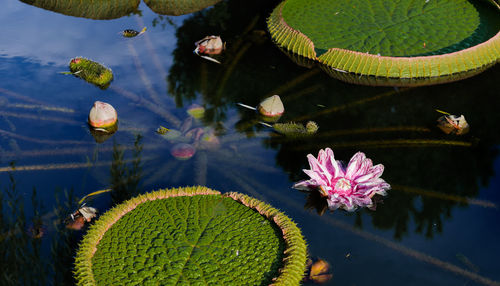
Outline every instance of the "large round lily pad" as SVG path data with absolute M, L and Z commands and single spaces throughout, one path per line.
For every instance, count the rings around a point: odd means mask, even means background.
M 334 73 L 344 73 L 393 79 L 425 79 L 455 75 L 451 80 L 462 77 L 456 75 L 468 72 L 472 74 L 496 63 L 500 58 L 500 7 L 493 1 L 467 0 L 428 0 L 424 1 L 402 0 L 393 1 L 375 0 L 320 0 L 312 2 L 305 0 L 284 0 L 273 12 L 268 21 L 268 27 L 275 42 L 286 51 L 318 62 Z
M 282 213 L 266 204 L 242 194 L 234 193 L 223 194 L 204 187 L 194 187 L 155 191 L 135 198 L 117 206 L 100 217 L 85 236 L 76 256 L 76 278 L 79 285 L 243 285 L 299 285 L 304 272 L 306 261 L 306 246 L 300 231 L 292 221 Z

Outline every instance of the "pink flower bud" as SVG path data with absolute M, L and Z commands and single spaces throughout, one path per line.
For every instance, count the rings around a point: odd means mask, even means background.
M 260 103 L 258 107 L 259 112 L 264 116 L 271 117 L 277 117 L 281 116 L 284 112 L 284 107 L 279 95 L 274 95 L 272 96 L 267 98 Z
M 88 119 L 90 125 L 95 128 L 107 128 L 113 126 L 117 121 L 117 113 L 115 109 L 109 104 L 104 102 L 96 101 L 90 111 Z

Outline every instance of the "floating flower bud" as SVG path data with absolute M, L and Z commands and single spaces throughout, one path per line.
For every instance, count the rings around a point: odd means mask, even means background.
M 220 64 L 220 61 L 217 60 L 211 57 L 205 55 L 219 55 L 225 48 L 225 43 L 223 43 L 220 37 L 221 36 L 208 36 L 195 43 L 196 49 L 195 47 L 194 53 L 199 56 L 210 61 Z
M 171 148 L 171 153 L 176 159 L 183 160 L 187 160 L 191 158 L 195 154 L 196 150 L 192 145 L 184 143 L 178 143 Z
M 96 217 L 97 210 L 96 209 L 92 207 L 82 206 L 78 211 L 84 218 L 87 221 L 85 222 L 90 222 L 92 219 Z
M 84 223 L 90 222 L 94 217 L 95 219 L 97 211 L 95 208 L 91 207 L 84 206 L 82 205 L 79 209 L 72 213 L 69 218 L 66 219 L 66 227 L 70 229 L 79 230 L 86 224 Z
M 459 117 L 454 115 L 448 114 L 446 114 L 438 118 L 437 123 L 438 121 L 437 127 L 441 129 L 444 133 L 448 134 L 461 135 L 468 133 L 470 128 L 469 125 L 465 119 L 466 118 L 462 115 Z
M 267 98 L 260 103 L 258 107 L 258 110 L 263 116 L 273 118 L 279 118 L 284 112 L 284 107 L 279 95 L 274 95 L 272 96 Z
M 90 131 L 96 142 L 101 143 L 108 139 L 116 132 L 118 128 L 117 119 L 117 115 L 116 111 L 112 106 L 107 103 L 96 101 L 91 109 L 89 114 L 88 121 L 90 127 Z
M 204 113 L 205 111 L 204 107 L 201 106 L 196 104 L 192 104 L 189 108 L 188 106 L 187 112 L 190 116 L 196 119 L 200 119 L 204 117 Z
M 96 101 L 90 111 L 88 119 L 89 124 L 94 128 L 98 128 L 104 131 L 109 128 L 116 124 L 117 120 L 117 113 L 115 109 L 109 104 L 101 101 Z
M 386 196 L 386 190 L 390 189 L 390 185 L 380 178 L 384 170 L 384 166 L 380 164 L 373 166 L 372 161 L 366 157 L 364 153 L 359 152 L 354 155 L 346 168 L 338 161 L 334 157 L 334 153 L 329 147 L 324 150 L 320 150 L 317 159 L 311 153 L 307 157 L 309 161 L 310 170 L 303 170 L 311 179 L 298 182 L 292 187 L 302 190 L 318 190 L 322 196 L 327 197 L 328 206 L 332 210 L 342 208 L 348 211 L 353 211 L 359 207 L 373 207 L 372 197 L 376 194 Z
M 71 73 L 76 76 L 81 78 L 90 83 L 94 84 L 102 89 L 106 89 L 110 84 L 113 79 L 113 74 L 111 70 L 101 64 L 85 58 L 78 57 L 72 59 L 69 65 Z
M 220 36 L 216 36 L 212 35 L 213 36 L 207 36 L 200 40 L 194 43 L 196 47 L 195 52 L 197 53 L 209 55 L 214 55 L 219 54 L 225 49 L 225 45 L 222 41 Z
M 145 26 L 140 32 L 132 29 L 127 29 L 121 32 L 122 36 L 128 38 L 135 37 L 142 34 L 146 31 L 147 28 Z

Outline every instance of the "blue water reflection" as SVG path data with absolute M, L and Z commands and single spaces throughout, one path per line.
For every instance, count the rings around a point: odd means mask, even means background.
M 65 228 L 61 221 L 74 210 L 78 199 L 94 191 L 114 186 L 123 191 L 96 196 L 90 203 L 102 213 L 118 202 L 134 194 L 159 188 L 201 184 L 223 191 L 237 191 L 259 198 L 284 211 L 298 223 L 307 239 L 311 256 L 323 258 L 332 265 L 334 277 L 328 284 L 367 285 L 499 285 L 500 276 L 496 262 L 500 253 L 498 219 L 500 161 L 498 157 L 498 91 L 499 65 L 468 80 L 436 86 L 405 89 L 359 86 L 339 82 L 318 70 L 299 67 L 273 45 L 265 31 L 265 19 L 276 4 L 258 1 L 247 6 L 235 1 L 223 2 L 203 12 L 177 17 L 156 15 L 143 4 L 139 6 L 141 13 L 112 20 L 92 20 L 67 16 L 8 0 L 0 11 L 2 34 L 0 46 L 0 185 L 2 192 L 0 214 L 0 265 L 4 270 L 0 276 L 0 284 L 71 284 L 74 251 L 84 231 L 72 231 Z M 319 215 L 315 208 L 305 209 L 307 194 L 291 189 L 292 183 L 307 178 L 301 170 L 307 167 L 306 155 L 326 147 L 333 148 L 338 159 L 347 161 L 358 149 L 386 167 L 383 178 L 394 186 L 376 211 L 362 210 L 352 213 L 340 211 Z M 287 109 L 282 121 L 316 120 L 320 127 L 317 137 L 299 141 L 284 140 L 256 121 L 254 112 L 237 107 L 237 101 L 256 106 L 263 97 L 279 93 Z M 170 150 L 177 142 L 167 140 L 154 131 L 160 126 L 185 131 L 208 128 L 215 133 L 220 143 L 214 148 L 198 148 L 191 159 L 183 161 L 173 157 Z M 111 68 L 116 77 L 106 91 L 73 76 L 60 74 L 68 70 L 69 60 L 76 56 L 88 57 Z M 86 123 L 89 110 L 96 99 L 112 104 L 118 112 L 119 130 L 102 144 L 95 141 Z M 229 42 L 223 65 L 212 64 L 192 54 L 193 43 L 208 34 L 220 34 Z M 436 108 L 465 115 L 472 131 L 466 136 L 445 136 L 435 126 Z M 185 109 L 193 103 L 203 105 L 207 112 L 202 120 L 191 120 Z M 139 29 L 148 26 L 147 33 L 127 40 L 118 33 L 125 29 Z M 33 232 L 38 220 L 43 222 L 43 229 Z M 138 141 L 142 150 L 133 146 Z

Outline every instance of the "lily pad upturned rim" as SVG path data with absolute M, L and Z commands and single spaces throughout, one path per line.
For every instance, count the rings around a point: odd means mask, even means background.
M 282 232 L 285 243 L 283 266 L 279 271 L 279 275 L 273 279 L 272 285 L 299 285 L 305 272 L 307 256 L 307 249 L 306 243 L 299 229 L 294 222 L 283 213 L 267 204 L 256 199 L 240 193 L 232 192 L 222 194 L 218 191 L 202 186 L 196 186 L 194 187 L 185 187 L 169 189 L 163 189 L 140 195 L 114 207 L 99 218 L 91 227 L 83 239 L 78 249 L 75 261 L 75 276 L 78 285 L 96 285 L 92 268 L 92 259 L 97 249 L 99 243 L 107 231 L 122 217 L 129 212 L 133 210 L 142 203 L 159 199 L 164 199 L 172 197 L 206 195 L 219 195 L 230 198 L 254 210 L 275 223 Z
M 267 21 L 270 34 L 276 44 L 287 51 L 320 63 L 328 68 L 338 72 L 380 77 L 404 79 L 425 78 L 437 77 L 458 74 L 483 68 L 494 64 L 500 60 L 500 31 L 494 36 L 488 40 L 475 46 L 448 54 L 426 56 L 406 57 L 381 56 L 338 48 L 331 48 L 318 57 L 315 50 L 313 42 L 304 34 L 288 25 L 282 16 L 282 10 L 288 0 L 284 0 L 274 9 Z M 488 1 L 499 9 L 499 5 L 492 1 Z

